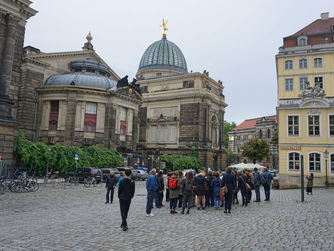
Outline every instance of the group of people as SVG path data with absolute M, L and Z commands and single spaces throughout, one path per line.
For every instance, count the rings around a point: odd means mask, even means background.
M 181 214 L 189 214 L 191 208 L 196 206 L 198 210 L 204 210 L 208 207 L 213 207 L 217 209 L 225 206 L 224 213 L 231 213 L 232 204 L 239 204 L 238 197 L 238 193 L 241 192 L 242 206 L 247 206 L 251 201 L 253 189 L 255 192 L 255 198 L 254 202 L 261 202 L 260 189 L 261 184 L 264 187 L 265 201 L 269 201 L 271 184 L 273 177 L 266 167 L 261 174 L 256 167 L 253 173 L 249 170 L 244 171 L 227 168 L 225 173 L 201 171 L 197 176 L 194 171 L 188 171 L 184 177 L 183 171 L 178 171 L 168 172 L 165 183 L 161 170 L 157 175 L 155 168 L 151 171 L 146 183 L 147 195 L 146 216 L 154 216 L 151 211 L 153 207 L 153 202 L 155 199 L 156 208 L 160 208 L 163 206 L 162 201 L 164 191 L 166 190 L 166 202 L 169 202 L 170 214 L 177 214 L 176 208 L 182 209 Z

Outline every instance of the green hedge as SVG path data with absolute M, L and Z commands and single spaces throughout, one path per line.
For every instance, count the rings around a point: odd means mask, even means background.
M 194 169 L 199 169 L 201 168 L 201 164 L 199 159 L 197 157 L 193 156 L 172 155 L 163 155 L 161 156 L 160 157 L 160 162 L 166 162 L 166 168 L 170 170 L 175 170 Z
M 101 168 L 110 168 L 119 166 L 123 164 L 123 158 L 121 154 L 111 149 L 92 146 L 81 148 L 73 146 L 64 146 L 59 144 L 51 145 L 50 146 L 40 142 L 34 143 L 24 138 L 24 133 L 20 130 L 14 149 L 14 153 L 18 166 L 24 166 L 27 170 L 29 174 L 34 174 L 38 176 L 43 176 L 45 175 L 48 158 L 48 153 L 47 149 L 51 148 L 49 164 L 49 169 L 53 169 L 59 171 L 61 176 L 62 176 L 68 172 L 75 170 L 76 166 L 74 158 L 75 154 L 79 154 L 78 167 L 83 166 Z

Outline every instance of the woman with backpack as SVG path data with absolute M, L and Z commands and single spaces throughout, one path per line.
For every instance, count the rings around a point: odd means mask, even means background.
M 183 181 L 182 185 L 181 192 L 183 196 L 183 203 L 182 210 L 181 214 L 184 214 L 185 209 L 187 206 L 187 212 L 185 213 L 189 214 L 191 206 L 192 206 L 192 198 L 194 182 L 193 176 L 193 172 L 191 171 L 190 171 L 186 174 L 186 178 Z
M 195 177 L 196 192 L 197 198 L 197 207 L 199 211 L 202 203 L 202 210 L 206 209 L 205 208 L 205 192 L 204 188 L 205 178 L 205 173 L 202 171 L 200 174 Z
M 176 171 L 172 173 L 172 177 L 170 178 L 169 179 L 168 183 L 170 191 L 170 196 L 169 194 L 170 200 L 170 212 L 171 214 L 175 214 L 177 213 L 176 210 L 177 202 L 179 197 L 180 191 L 180 182 L 178 178 L 178 171 Z
M 214 201 L 213 205 L 217 210 L 220 206 L 220 197 L 221 179 L 219 177 L 219 173 L 217 172 L 214 173 L 214 178 L 212 179 L 211 186 L 213 190 L 213 197 Z

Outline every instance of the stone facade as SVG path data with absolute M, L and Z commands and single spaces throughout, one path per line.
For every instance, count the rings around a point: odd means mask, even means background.
M 273 136 L 278 132 L 277 116 L 268 116 L 264 117 L 251 119 L 246 120 L 239 125 L 235 128 L 228 134 L 229 138 L 228 146 L 231 150 L 236 156 L 236 162 L 252 162 L 245 157 L 242 156 L 242 151 L 241 146 L 247 142 L 253 139 L 265 139 L 270 145 L 270 156 L 262 161 L 266 165 L 270 168 L 278 168 L 278 152 L 277 145 L 272 143 Z
M 0 2 L 0 154 L 11 169 L 15 163 L 13 156 L 13 148 L 15 137 L 17 134 L 17 113 L 22 59 L 22 49 L 24 40 L 25 26 L 26 23 L 29 18 L 37 13 L 37 12 L 28 6 L 32 3 L 28 1 L 19 0 L 15 1 L 4 1 Z

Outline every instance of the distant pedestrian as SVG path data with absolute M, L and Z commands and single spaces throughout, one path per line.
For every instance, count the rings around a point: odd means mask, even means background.
M 200 174 L 195 177 L 196 192 L 197 198 L 197 207 L 199 211 L 202 206 L 202 210 L 206 209 L 205 208 L 205 190 L 204 188 L 205 184 L 203 183 L 207 182 L 205 180 L 205 174 L 203 170 Z
M 269 172 L 267 168 L 264 168 L 264 170 L 262 174 L 262 175 L 266 182 L 263 186 L 264 186 L 265 197 L 266 197 L 265 201 L 270 201 L 270 192 L 271 182 L 273 178 L 272 174 Z
M 167 172 L 166 181 L 166 188 L 165 186 L 166 190 L 166 202 L 169 202 L 170 201 L 170 197 L 169 196 L 170 192 L 168 184 L 169 182 L 169 177 L 170 179 L 172 175 L 170 171 Z
M 182 185 L 180 187 L 180 192 L 178 200 L 178 208 L 182 208 L 183 199 L 183 195 L 181 191 L 182 187 Z M 181 185 L 183 183 L 184 177 L 183 173 L 182 171 L 178 171 L 178 178 Z
M 213 172 L 211 171 L 208 172 L 207 181 L 207 185 L 208 189 L 206 197 L 206 207 L 213 207 L 214 201 L 213 191 L 212 182 L 213 178 L 214 180 Z
M 246 182 L 247 177 L 243 175 L 242 174 L 240 170 L 237 171 L 238 189 L 240 190 L 242 198 L 242 206 L 247 206 L 249 201 L 248 196 L 248 190 L 252 189 L 251 188 Z
M 162 204 L 163 200 L 164 192 L 165 188 L 163 176 L 163 172 L 161 171 L 160 170 L 157 176 L 158 190 L 158 203 L 156 204 L 157 208 L 159 208 L 165 205 Z
M 185 213 L 189 214 L 190 213 L 190 209 L 192 206 L 192 200 L 193 188 L 195 184 L 194 181 L 193 177 L 193 173 L 194 172 L 190 171 L 186 174 L 186 178 L 185 178 L 182 183 L 182 187 L 181 191 L 183 196 L 182 214 L 184 214 L 185 208 L 187 208 L 187 212 Z
M 235 179 L 234 180 L 234 187 L 235 187 L 233 195 L 232 204 L 239 204 L 238 197 L 239 188 L 238 187 L 238 182 L 237 173 L 235 169 L 235 168 L 232 167 L 232 174 L 233 174 Z
M 121 173 L 120 179 L 119 177 L 117 184 L 116 183 L 116 187 L 119 187 L 120 182 L 123 178 L 124 180 L 125 174 L 125 173 L 123 170 Z
M 250 203 L 252 196 L 252 189 L 254 189 L 253 179 L 253 175 L 251 173 L 248 169 L 246 169 L 245 174 L 246 179 L 246 183 L 250 186 L 251 189 L 249 189 L 247 190 L 248 196 L 247 195 L 248 203 Z
M 310 176 L 306 176 L 307 182 L 307 187 L 306 192 L 307 190 L 307 195 L 311 194 L 312 196 L 313 181 L 313 177 L 314 179 L 313 173 L 311 173 Z
M 222 181 L 222 186 L 227 188 L 227 192 L 225 195 L 225 209 L 224 213 L 229 213 L 231 212 L 231 208 L 232 202 L 235 186 L 235 178 L 232 172 L 231 168 L 227 168 L 225 176 L 223 180 Z
M 214 206 L 217 210 L 220 206 L 220 195 L 221 183 L 221 179 L 219 177 L 219 173 L 217 172 L 215 172 L 213 176 L 213 178 L 211 182 L 212 192 L 212 194 L 214 201 L 212 205 L 212 207 Z
M 114 203 L 113 202 L 114 192 L 115 186 L 116 188 L 117 179 L 114 174 L 114 171 L 112 170 L 111 169 L 110 173 L 111 174 L 106 177 L 106 187 L 107 191 L 106 196 L 106 200 L 105 204 L 108 204 L 109 202 L 109 193 L 110 195 L 110 204 Z
M 256 200 L 253 202 L 258 202 L 262 201 L 260 199 L 260 173 L 259 173 L 257 168 L 254 168 L 253 180 L 255 193 L 256 195 Z
M 178 178 L 179 173 L 177 172 L 179 171 L 175 171 L 172 175 L 171 179 L 170 177 L 169 180 L 170 198 L 170 212 L 171 214 L 175 214 L 177 213 L 176 209 L 177 203 L 178 197 L 179 199 L 180 188 L 181 184 Z
M 118 195 L 119 199 L 122 222 L 121 226 L 124 232 L 128 230 L 127 219 L 128 213 L 132 198 L 133 198 L 135 191 L 135 183 L 131 178 L 131 171 L 132 170 L 128 169 L 125 172 L 125 177 L 121 180 L 119 184 Z
M 150 172 L 150 174 L 147 179 L 146 183 L 147 195 L 146 214 L 146 216 L 150 216 L 153 217 L 154 215 L 151 211 L 153 207 L 153 201 L 155 197 L 156 199 L 156 195 L 158 191 L 158 185 L 156 177 L 156 170 L 154 169 L 153 168 Z

